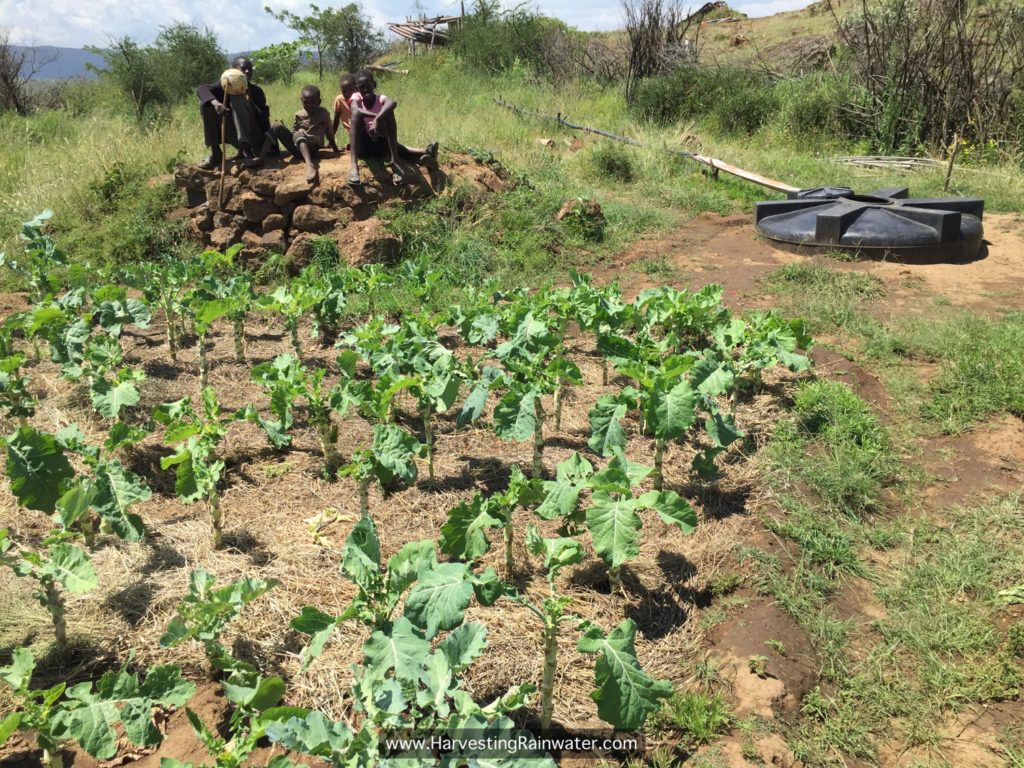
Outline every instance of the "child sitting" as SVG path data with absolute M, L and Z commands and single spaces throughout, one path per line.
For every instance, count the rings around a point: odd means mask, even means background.
M 355 77 L 351 72 L 341 76 L 339 83 L 341 93 L 335 98 L 334 105 L 333 130 L 337 136 L 339 127 L 342 127 L 346 136 L 350 135 L 351 127 L 351 110 L 349 101 L 356 92 Z
M 418 162 L 436 168 L 437 142 L 433 142 L 424 149 L 409 148 L 397 143 L 397 125 L 394 113 L 398 103 L 384 95 L 375 93 L 376 82 L 368 70 L 361 70 L 355 74 L 355 91 L 350 98 L 351 118 L 350 122 L 351 164 L 349 183 L 357 186 L 360 182 L 357 159 L 390 157 L 392 172 L 392 183 L 397 186 L 404 183 L 404 173 L 398 161 L 399 156 L 411 162 Z
M 321 96 L 318 86 L 306 85 L 301 92 L 301 102 L 304 108 L 295 113 L 291 132 L 280 122 L 271 126 L 270 135 L 264 145 L 261 159 L 265 157 L 274 144 L 279 140 L 294 157 L 305 160 L 307 168 L 306 180 L 310 182 L 316 182 L 318 174 L 314 159 L 323 145 L 326 138 L 332 151 L 340 151 L 336 142 L 330 114 L 321 104 Z

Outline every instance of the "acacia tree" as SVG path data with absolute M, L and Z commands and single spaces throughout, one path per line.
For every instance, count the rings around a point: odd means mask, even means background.
M 45 65 L 55 60 L 55 55 L 42 55 L 35 46 L 18 46 L 10 42 L 10 31 L 0 29 L 0 110 L 12 109 L 22 116 L 26 115 L 31 107 L 30 81 Z
M 322 79 L 325 59 L 350 71 L 357 68 L 380 53 L 383 42 L 383 35 L 362 12 L 355 2 L 340 8 L 323 8 L 311 3 L 309 16 L 301 16 L 286 10 L 276 12 L 267 5 L 264 10 L 300 35 L 299 42 L 309 46 L 316 51 L 319 75 Z

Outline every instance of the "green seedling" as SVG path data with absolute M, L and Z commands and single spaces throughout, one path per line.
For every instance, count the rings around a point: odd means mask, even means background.
M 32 690 L 30 684 L 36 665 L 35 659 L 27 649 L 19 647 L 14 649 L 12 665 L 0 668 L 0 678 L 12 687 L 17 707 L 0 721 L 0 747 L 14 731 L 32 732 L 42 753 L 42 768 L 62 768 L 61 744 L 73 740 L 88 754 L 101 760 L 109 760 L 117 754 L 117 735 L 113 726 L 121 724 L 125 738 L 139 747 L 154 747 L 162 741 L 163 735 L 152 719 L 154 707 L 182 707 L 195 693 L 195 686 L 182 678 L 178 667 L 171 665 L 149 667 L 142 681 L 136 673 L 127 672 L 127 663 L 119 671 L 106 673 L 96 683 L 86 682 L 68 687 L 62 682 L 46 690 Z

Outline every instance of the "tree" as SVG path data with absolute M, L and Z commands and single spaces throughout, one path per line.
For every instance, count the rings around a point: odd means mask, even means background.
M 140 46 L 131 36 L 125 36 L 114 41 L 108 50 L 90 46 L 86 50 L 102 55 L 106 66 L 102 69 L 87 63 L 88 68 L 96 72 L 101 79 L 111 82 L 124 93 L 130 100 L 137 119 L 141 120 L 146 108 L 163 100 L 163 92 L 160 84 L 158 67 L 151 48 Z
M 112 83 L 130 99 L 137 118 L 141 119 L 148 107 L 180 101 L 192 93 L 198 84 L 217 80 L 225 66 L 226 58 L 213 32 L 208 28 L 201 30 L 189 24 L 178 22 L 161 29 L 152 46 L 143 46 L 128 35 L 114 41 L 107 50 L 88 46 L 91 52 L 102 55 L 105 63 L 104 68 L 86 65 L 103 79 Z
M 255 71 L 259 73 L 260 81 L 265 83 L 281 82 L 286 85 L 290 85 L 304 58 L 308 58 L 308 53 L 304 49 L 299 41 L 284 43 L 279 43 L 266 46 L 254 52 L 251 56 Z
M 22 116 L 26 115 L 31 107 L 31 95 L 29 91 L 29 83 L 42 67 L 56 59 L 56 55 L 42 56 L 34 46 L 18 46 L 10 43 L 10 31 L 0 29 L 0 110 L 12 109 Z
M 207 27 L 202 30 L 184 22 L 177 22 L 169 26 L 162 27 L 153 44 L 161 79 L 161 86 L 168 100 L 174 101 L 192 94 L 197 85 L 218 80 L 225 67 L 226 55 L 219 45 L 215 33 Z
M 301 16 L 286 10 L 275 13 L 269 6 L 265 6 L 265 11 L 300 35 L 299 42 L 311 47 L 316 51 L 319 77 L 323 78 L 324 60 L 352 71 L 380 53 L 383 45 L 383 35 L 361 11 L 357 4 L 353 3 L 341 8 L 321 8 L 314 4 L 310 4 L 311 15 Z

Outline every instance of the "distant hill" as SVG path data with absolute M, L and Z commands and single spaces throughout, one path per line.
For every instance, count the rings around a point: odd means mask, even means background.
M 53 60 L 38 69 L 35 75 L 35 79 L 63 79 L 79 77 L 90 79 L 96 79 L 95 73 L 88 70 L 86 65 L 91 64 L 102 67 L 104 63 L 102 56 L 77 48 L 49 46 L 36 46 L 36 63 Z M 26 50 L 25 47 L 14 46 L 19 50 Z
M 63 79 L 80 77 L 90 80 L 96 80 L 96 73 L 87 69 L 87 63 L 99 67 L 104 67 L 104 61 L 102 55 L 89 52 L 83 49 L 51 46 L 36 46 L 36 62 L 42 62 L 52 58 L 53 60 L 40 68 L 36 74 L 34 79 Z M 248 55 L 248 52 L 228 54 L 228 61 L 240 55 Z M 17 50 L 26 50 L 25 46 L 13 46 Z

